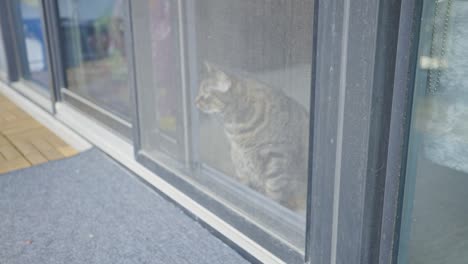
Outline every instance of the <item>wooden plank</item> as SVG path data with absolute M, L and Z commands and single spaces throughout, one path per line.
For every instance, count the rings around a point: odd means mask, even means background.
M 53 134 L 47 134 L 49 135 L 45 135 L 45 138 L 49 144 L 50 144 L 54 147 L 58 149 L 58 148 L 68 146 L 68 144 L 58 137 Z
M 34 119 L 4 96 L 0 94 L 0 173 L 3 173 L 18 169 L 25 168 L 46 162 L 50 160 L 55 160 L 71 156 L 77 154 L 77 151 L 70 146 L 59 137 Z
M 42 127 L 37 127 L 39 128 L 33 128 L 27 131 L 25 131 L 19 132 L 15 134 L 11 134 L 7 135 L 8 138 L 13 141 L 16 140 L 31 140 L 35 138 L 40 138 L 52 132 Z
M 8 145 L 11 143 L 6 139 L 8 138 L 6 138 L 1 135 L 0 136 L 0 146 Z
M 23 157 L 21 156 L 13 160 L 8 161 L 8 165 L 7 166 L 10 171 L 19 169 L 24 168 L 30 167 L 31 164 Z
M 35 148 L 33 144 L 27 141 L 20 140 L 17 140 L 13 141 L 14 146 L 24 155 L 25 155 L 39 151 Z
M 47 151 L 53 149 L 53 146 L 48 143 L 48 142 L 41 138 L 35 138 L 31 140 L 31 142 L 39 151 L 44 152 L 42 151 Z
M 29 118 L 27 119 L 21 119 L 17 120 L 14 122 L 7 122 L 1 125 L 0 127 L 0 131 L 3 132 L 7 130 L 8 130 L 21 127 L 26 127 L 31 126 L 35 128 L 35 127 L 39 127 L 41 126 L 40 123 L 36 122 L 36 121 Z
M 5 135 L 12 135 L 24 132 L 27 132 L 31 130 L 31 129 L 43 127 L 40 124 L 36 122 L 26 122 L 26 123 L 14 126 L 10 128 L 4 129 L 6 130 L 0 131 Z
M 33 165 L 35 165 L 47 162 L 48 160 L 47 158 L 42 155 L 39 151 L 34 151 L 36 152 L 31 152 L 25 155 L 25 158 Z
M 64 156 L 67 157 L 69 157 L 77 154 L 77 151 L 73 148 L 69 146 L 63 146 L 65 147 L 60 147 L 56 149 Z
M 65 158 L 65 156 L 57 150 L 52 148 L 53 149 L 50 149 L 45 151 L 41 151 L 41 155 L 42 154 L 49 160 L 56 160 L 60 159 Z
M 20 153 L 14 146 L 10 145 L 7 145 L 0 147 L 0 153 L 4 156 L 6 160 L 10 161 L 22 156 Z
M 5 162 L 8 160 L 0 153 L 0 163 Z

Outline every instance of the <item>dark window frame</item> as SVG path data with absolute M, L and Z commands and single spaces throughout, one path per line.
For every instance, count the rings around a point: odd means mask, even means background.
M 312 263 L 387 263 L 387 257 L 393 254 L 388 238 L 395 234 L 392 224 L 397 223 L 397 218 L 388 215 L 395 212 L 389 203 L 396 200 L 398 193 L 392 192 L 401 176 L 398 169 L 402 166 L 402 156 L 406 150 L 401 142 L 406 136 L 405 124 L 407 109 L 400 107 L 406 104 L 407 98 L 401 96 L 411 87 L 401 85 L 408 77 L 407 69 L 412 65 L 404 46 L 408 39 L 404 34 L 412 25 L 413 13 L 411 8 L 412 0 L 370 1 L 366 0 L 346 1 L 319 1 L 318 15 L 316 71 L 315 110 L 312 170 L 312 177 L 309 201 L 311 205 L 307 254 L 307 260 Z
M 50 69 L 53 73 L 52 79 L 51 81 L 53 89 L 52 96 L 54 104 L 54 112 L 55 110 L 55 102 L 61 101 L 60 87 L 62 87 L 65 82 L 64 77 L 64 70 L 62 60 L 63 53 L 61 44 L 60 43 L 60 38 L 58 27 L 58 6 L 57 1 L 42 0 L 44 9 L 45 25 L 45 30 L 47 34 L 50 62 Z
M 396 66 L 390 129 L 387 162 L 383 209 L 380 244 L 379 264 L 390 264 L 397 263 L 400 244 L 400 235 L 403 207 L 403 198 L 406 180 L 406 167 L 408 152 L 408 144 L 410 131 L 410 127 L 413 96 L 417 67 L 420 29 L 422 12 L 423 0 L 402 0 L 400 23 L 398 36 L 397 53 L 397 62 Z
M 2 29 L 2 38 L 0 38 L 0 41 L 3 41 L 4 46 L 5 50 L 5 56 L 7 61 L 7 65 L 6 80 L 3 81 L 13 82 L 18 80 L 18 71 L 16 63 L 15 54 L 14 36 L 12 33 L 12 26 L 13 28 L 12 19 L 12 15 L 10 11 L 10 1 L 0 1 L 0 26 Z

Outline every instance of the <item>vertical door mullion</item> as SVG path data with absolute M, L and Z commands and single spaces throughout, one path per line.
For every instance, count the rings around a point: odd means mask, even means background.
M 135 67 L 136 63 L 135 59 L 134 38 L 134 32 L 132 16 L 132 1 L 128 0 L 125 0 L 125 8 L 126 12 L 125 16 L 126 20 L 125 27 L 126 32 L 127 32 L 125 40 L 126 49 L 126 53 L 128 57 L 129 80 L 130 92 L 129 91 L 130 97 L 132 124 L 132 133 L 134 157 L 136 158 L 141 147 L 141 131 L 139 111 L 138 112 L 139 102 L 138 95 L 136 69 Z
M 317 38 L 315 79 L 314 118 L 312 149 L 313 162 L 309 170 L 312 175 L 309 194 L 309 230 L 307 242 L 307 260 L 311 263 L 374 263 L 378 260 L 379 246 L 376 242 L 379 238 L 382 216 L 383 192 L 379 192 L 384 186 L 388 144 L 387 138 L 389 129 L 395 65 L 396 44 L 401 0 L 381 1 L 360 0 L 354 1 L 329 0 L 321 1 L 316 11 L 318 25 L 315 33 Z
M 12 15 L 10 1 L 0 1 L 0 19 L 2 30 L 2 39 L 4 44 L 5 52 L 5 57 L 7 61 L 7 65 L 8 69 L 7 68 L 8 81 L 17 81 L 18 77 L 18 73 L 16 57 L 15 55 L 17 51 L 16 44 L 15 46 L 16 41 L 15 37 L 15 32 L 12 27 L 13 18 Z
M 186 63 L 185 68 L 187 78 L 186 87 L 188 95 L 187 102 L 187 109 L 190 119 L 190 126 L 186 128 L 186 129 L 189 134 L 187 138 L 187 150 L 190 157 L 189 164 L 193 170 L 199 168 L 200 162 L 199 129 L 199 119 L 198 112 L 193 102 L 197 93 L 198 77 L 198 68 L 196 19 L 195 14 L 195 1 L 191 0 L 187 0 L 183 6 L 184 11 L 180 16 L 180 23 L 185 26 L 185 53 L 180 54 L 185 58 Z
M 418 18 L 418 31 L 413 48 L 407 51 L 416 55 L 412 62 L 413 69 L 411 69 L 413 75 L 409 76 L 408 91 L 410 100 L 408 103 L 407 116 L 408 123 L 405 131 L 407 132 L 407 140 L 412 142 L 412 146 L 406 145 L 405 159 L 400 176 L 404 183 L 400 186 L 402 191 L 401 196 L 401 202 L 399 216 L 398 229 L 393 231 L 398 232 L 398 245 L 395 245 L 395 256 L 399 263 L 404 263 L 408 256 L 407 247 L 410 238 L 412 223 L 411 217 L 413 210 L 413 206 L 416 183 L 416 174 L 419 162 L 416 155 L 418 147 L 421 145 L 421 134 L 417 135 L 417 130 L 411 128 L 410 121 L 416 110 L 414 108 L 424 94 L 425 96 L 428 78 L 428 72 L 422 70 L 417 67 L 418 59 L 421 55 L 430 56 L 432 41 L 425 41 L 427 36 L 432 39 L 433 29 L 428 32 L 424 32 L 425 29 L 420 27 L 425 23 Z M 435 7 L 435 1 L 422 1 L 416 4 L 416 14 L 411 15 L 412 18 L 418 17 L 422 19 L 427 18 L 430 25 L 435 17 L 433 12 Z M 417 84 L 421 85 L 415 86 Z
M 20 40 L 24 35 L 23 23 L 21 17 L 20 3 L 15 0 L 7 0 L 8 6 L 7 11 L 10 15 L 10 30 L 12 33 L 11 35 L 15 45 L 15 57 L 18 73 L 18 79 L 24 79 L 24 76 L 28 76 L 30 75 L 29 71 L 27 53 L 25 42 Z
M 51 1 L 43 0 L 40 2 L 41 14 L 41 24 L 43 29 L 45 50 L 46 51 L 45 56 L 47 64 L 48 70 L 49 87 L 48 87 L 50 95 L 50 100 L 52 112 L 54 115 L 56 111 L 55 104 L 57 97 L 56 90 L 59 89 L 59 86 L 56 79 L 56 73 L 58 74 L 55 61 L 56 55 L 57 57 L 58 47 L 51 47 L 54 43 L 55 33 L 53 29 L 54 25 L 51 20 L 53 12 L 51 12 L 49 4 Z
M 313 162 L 309 162 L 311 174 L 309 186 L 309 215 L 307 241 L 307 260 L 311 263 L 331 263 L 332 227 L 335 176 L 334 176 L 336 155 L 337 121 L 338 109 L 337 109 L 339 94 L 339 69 L 342 62 L 341 37 L 344 33 L 342 20 L 343 10 L 339 5 L 342 1 L 319 1 L 314 12 L 318 17 L 314 34 L 317 39 L 315 65 L 313 65 L 315 74 L 314 92 L 313 105 L 313 138 L 309 143 L 312 147 Z
M 312 185 L 314 157 L 313 153 L 314 151 L 314 142 L 315 120 L 315 95 L 317 76 L 317 44 L 318 36 L 317 32 L 318 28 L 318 20 L 319 0 L 314 0 L 313 9 L 312 26 L 311 35 L 312 33 L 311 76 L 310 98 L 309 129 L 309 145 L 308 158 L 307 197 L 306 220 L 305 249 L 305 262 L 310 264 L 311 260 L 312 235 L 311 231 L 313 215 L 312 206 Z
M 51 89 L 51 93 L 52 99 L 54 104 L 61 99 L 60 90 L 64 85 L 64 77 L 63 56 L 61 43 L 60 26 L 60 19 L 58 11 L 58 5 L 57 1 L 53 1 L 43 0 L 44 16 L 46 37 L 47 41 L 50 62 L 49 66 L 52 77 L 51 82 L 52 86 Z
M 198 112 L 193 104 L 194 98 L 197 93 L 198 77 L 197 47 L 196 36 L 196 28 L 195 5 L 194 1 L 190 0 L 184 1 L 178 0 L 179 13 L 178 16 L 179 23 L 180 47 L 181 45 L 180 55 L 182 75 L 182 85 L 184 100 L 184 139 L 185 161 L 187 166 L 192 169 L 198 169 L 200 162 L 200 150 L 198 141 L 199 137 L 199 131 Z

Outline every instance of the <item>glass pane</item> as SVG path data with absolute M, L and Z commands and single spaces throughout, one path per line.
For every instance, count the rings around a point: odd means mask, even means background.
M 91 2 L 83 0 L 64 0 L 58 1 L 59 5 L 61 40 L 64 51 L 64 63 L 66 75 L 67 88 L 74 93 L 89 100 L 98 105 L 125 119 L 130 121 L 130 102 L 127 58 L 125 46 L 125 27 L 126 19 L 124 15 L 125 1 L 119 0 L 100 0 Z
M 200 0 L 182 7 L 177 6 L 177 2 L 168 0 L 148 0 L 146 28 L 138 28 L 143 32 L 150 32 L 148 39 L 137 39 L 143 43 L 150 42 L 152 57 L 145 69 L 150 68 L 152 81 L 139 92 L 142 152 L 156 162 L 165 166 L 212 195 L 243 215 L 256 222 L 264 229 L 283 239 L 302 252 L 304 246 L 310 99 L 312 0 L 278 1 L 255 0 L 235 1 Z
M 456 0 L 439 1 L 433 0 L 426 0 L 423 7 L 418 64 L 415 86 L 412 123 L 410 137 L 403 219 L 399 259 L 400 263 L 417 263 L 432 264 L 447 263 L 456 264 L 468 263 L 468 148 L 468 1 Z
M 21 0 L 19 3 L 20 15 L 23 28 L 21 33 L 23 34 L 22 39 L 25 50 L 25 55 L 26 57 L 23 63 L 23 78 L 27 79 L 39 84 L 40 90 L 44 95 L 49 96 L 50 94 L 48 90 L 50 85 L 49 82 L 49 68 L 47 62 L 47 54 L 42 21 L 42 12 L 41 1 L 37 0 Z
M 7 63 L 5 55 L 5 51 L 2 34 L 2 30 L 0 26 L 0 72 L 2 72 L 6 73 L 7 71 Z
M 182 159 L 183 155 L 184 135 L 182 106 L 183 102 L 181 71 L 180 67 L 178 26 L 177 17 L 177 4 L 173 1 L 156 1 L 149 1 L 148 10 L 149 19 L 148 23 L 150 34 L 148 41 L 150 43 L 151 57 L 149 64 L 151 65 L 151 80 L 155 88 L 146 93 L 141 104 L 143 106 L 153 106 L 145 116 L 145 125 L 148 125 L 147 132 L 143 139 L 145 146 L 151 146 L 151 149 L 156 147 L 163 151 L 167 154 L 177 159 Z

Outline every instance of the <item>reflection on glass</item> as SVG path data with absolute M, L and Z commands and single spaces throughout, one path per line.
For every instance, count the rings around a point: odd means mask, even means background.
M 125 50 L 125 20 L 124 13 L 125 1 L 119 0 L 101 0 L 95 1 L 91 4 L 84 0 L 65 0 L 59 1 L 60 25 L 62 40 L 61 40 L 65 55 L 67 89 L 83 97 L 125 119 L 130 121 L 130 100 L 128 78 L 127 56 Z
M 187 56 L 182 56 L 182 60 L 189 69 L 187 73 L 188 81 L 182 83 L 180 60 L 179 11 L 176 2 L 168 0 L 151 0 L 148 11 L 148 22 L 151 26 L 152 72 L 152 87 L 143 87 L 139 93 L 143 152 L 168 167 L 236 210 L 254 220 L 265 229 L 279 236 L 302 251 L 304 246 L 309 124 L 309 114 L 311 58 L 311 28 L 312 0 L 306 0 L 273 2 L 252 0 L 236 1 L 201 0 L 184 10 L 184 39 L 187 43 Z
M 448 263 L 455 264 L 468 263 L 468 148 L 468 2 L 459 0 L 435 1 L 424 1 L 420 40 L 418 68 L 416 78 L 412 125 L 410 138 L 404 208 L 399 263 L 424 264 Z
M 155 0 L 149 2 L 151 41 L 152 60 L 153 66 L 154 97 L 150 98 L 154 101 L 155 110 L 155 120 L 151 122 L 155 125 L 154 132 L 154 136 L 151 140 L 167 153 L 180 157 L 182 156 L 180 144 L 182 144 L 183 130 L 181 127 L 182 123 L 182 94 L 180 76 L 178 47 L 177 22 L 175 19 L 177 10 L 177 6 L 174 1 L 166 0 Z
M 41 11 L 42 13 L 41 1 L 37 0 L 21 0 L 19 5 L 21 18 L 23 29 L 23 38 L 27 61 L 24 66 L 25 70 L 23 77 L 36 83 L 45 91 L 45 95 L 49 96 L 48 88 L 49 90 L 49 76 L 46 56 L 47 56 L 42 23 L 42 18 Z
M 0 72 L 2 72 L 6 73 L 7 71 L 7 64 L 5 54 L 5 50 L 2 35 L 2 30 L 0 26 Z

